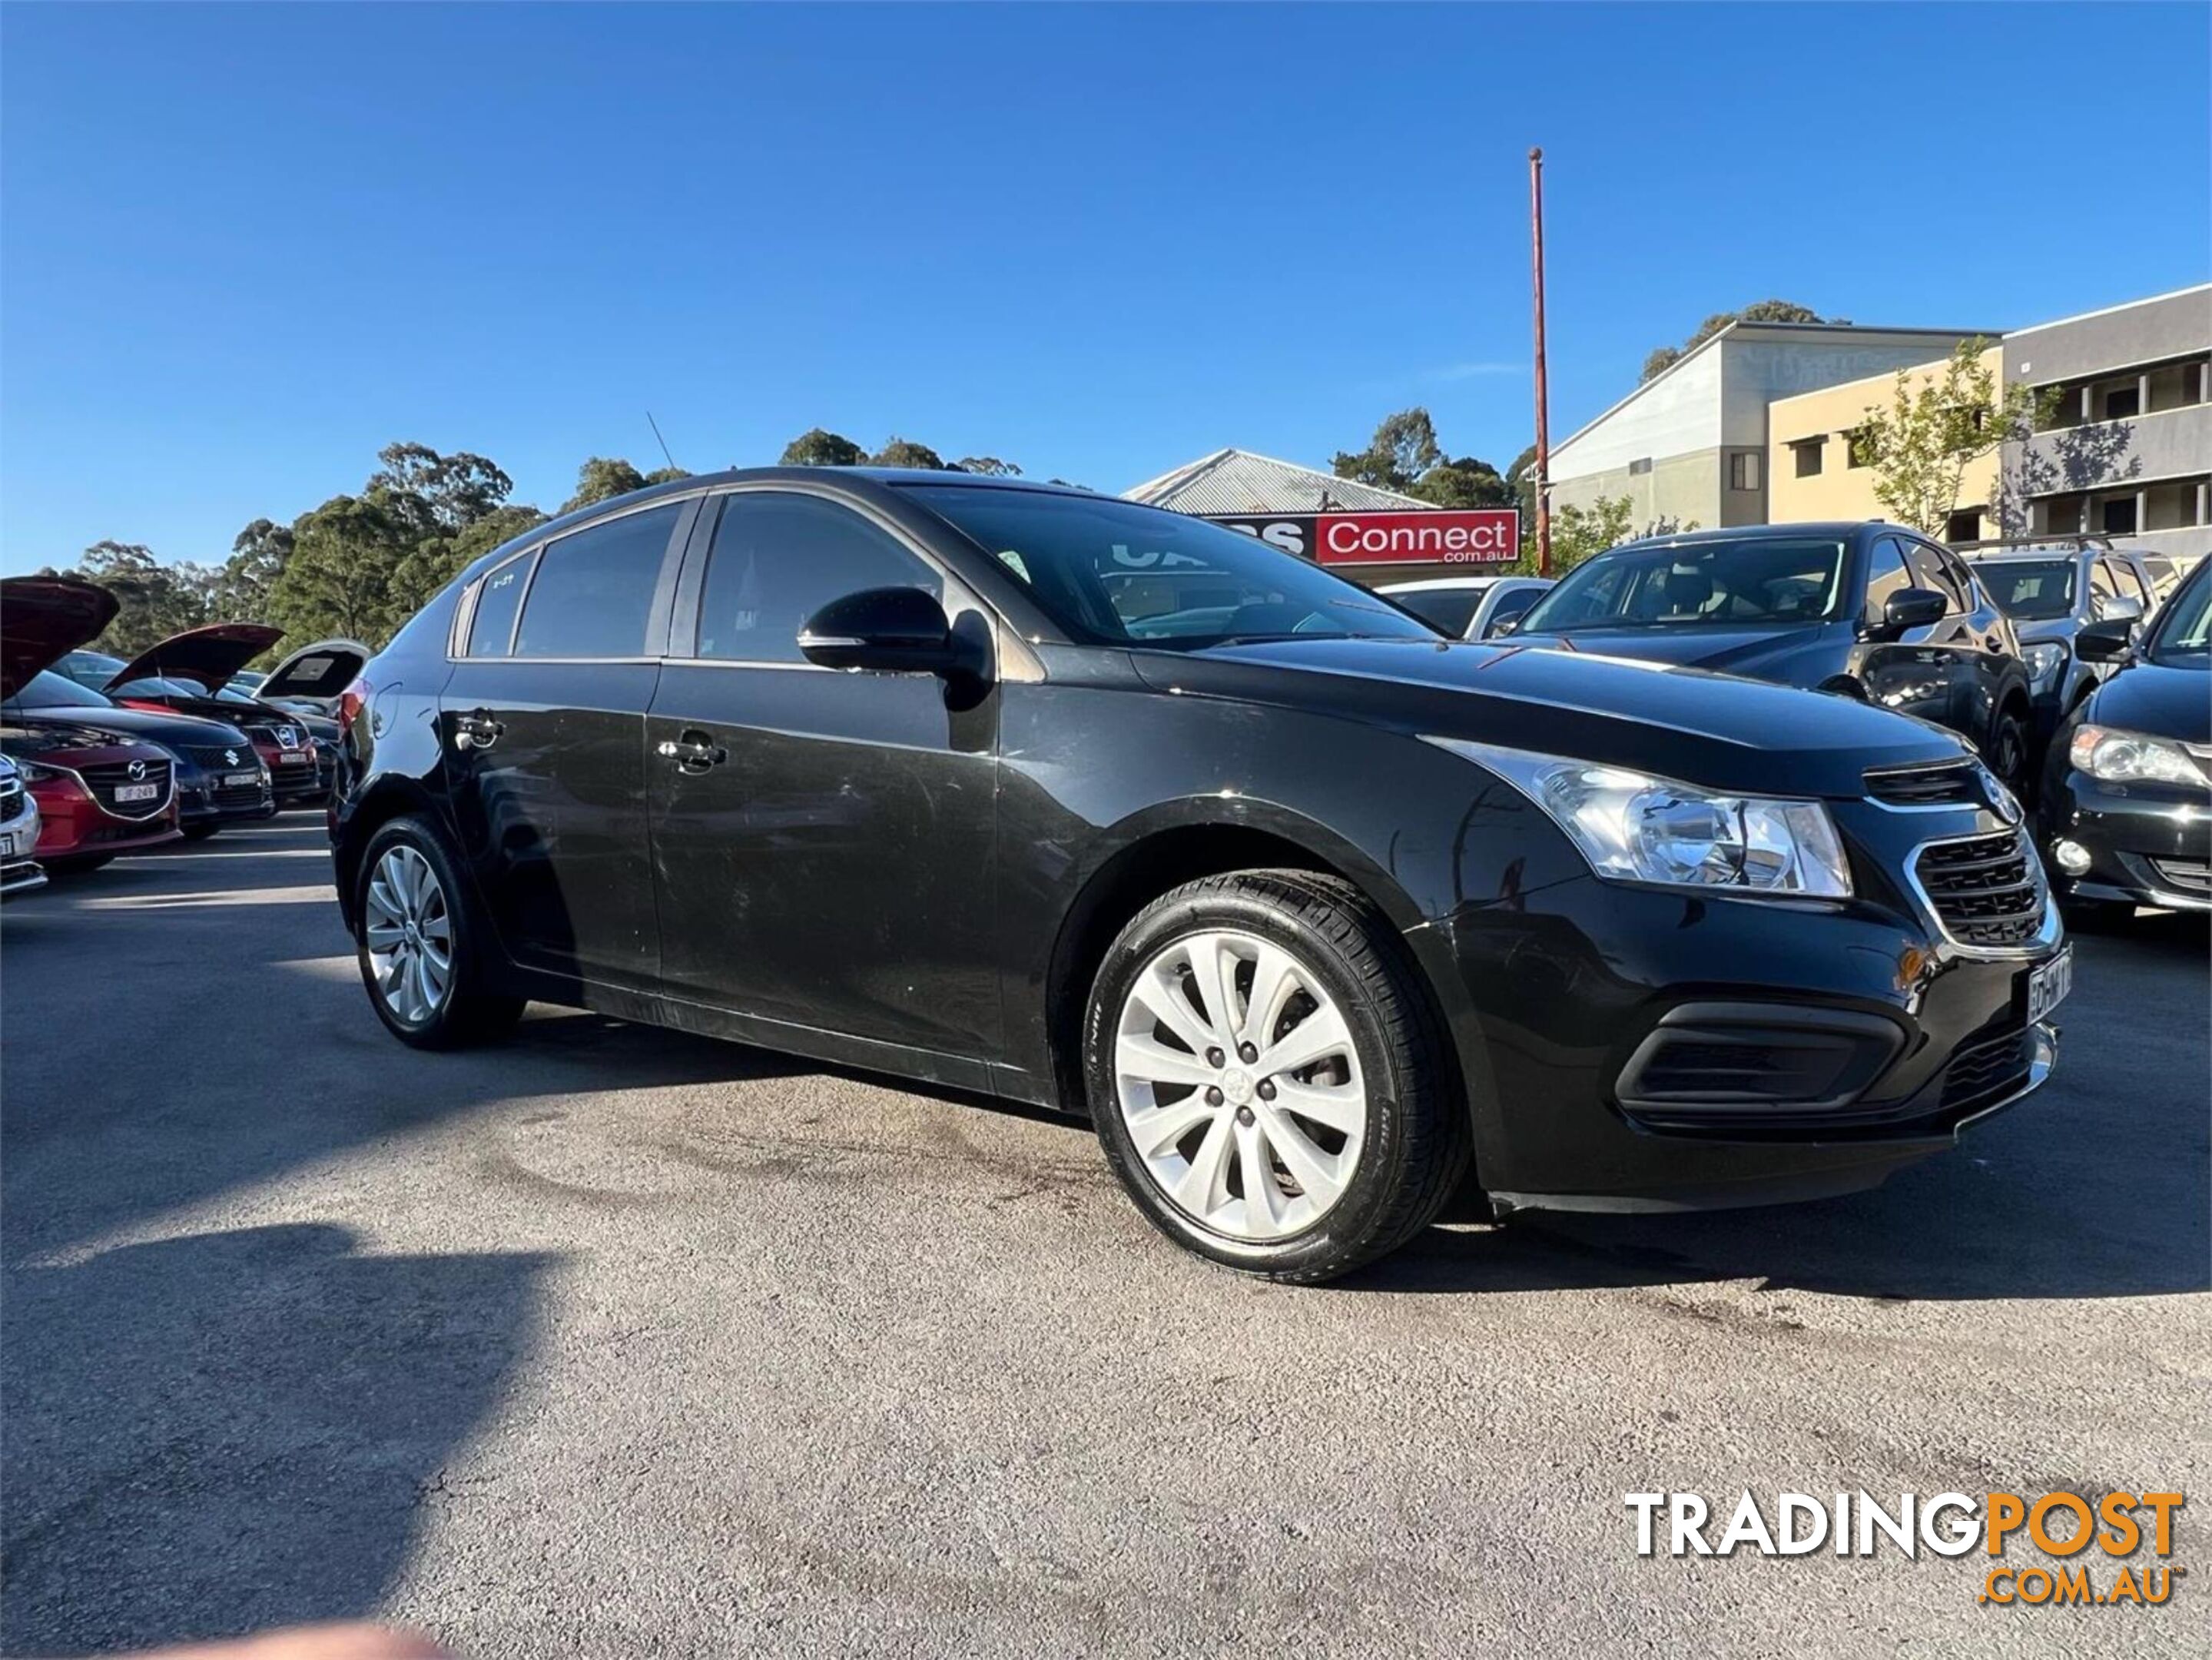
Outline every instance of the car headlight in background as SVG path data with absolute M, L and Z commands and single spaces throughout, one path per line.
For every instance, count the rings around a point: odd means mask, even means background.
M 2106 782 L 2157 781 L 2202 787 L 2212 781 L 2187 751 L 2179 743 L 2146 734 L 2086 724 L 2077 727 L 2069 741 L 2069 757 L 2073 769 Z
M 1759 896 L 1843 897 L 1852 892 L 1848 865 L 1828 812 L 1820 802 L 1725 795 L 1683 782 L 1581 761 L 1433 736 L 1427 740 L 1504 776 L 1557 822 L 1601 878 Z
M 16 764 L 20 778 L 26 783 L 55 781 L 67 775 L 59 769 L 27 760 L 18 759 Z
M 2069 655 L 2068 648 L 2063 643 L 2054 642 L 2040 642 L 2022 648 L 2022 659 L 2028 670 L 2033 689 L 2038 691 L 2046 690 L 2062 673 Z

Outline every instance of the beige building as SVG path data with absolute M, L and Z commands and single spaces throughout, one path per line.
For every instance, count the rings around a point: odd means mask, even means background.
M 1869 409 L 1889 409 L 1896 395 L 1898 372 L 1891 372 L 1776 400 L 1769 405 L 1769 517 L 1776 523 L 1869 520 L 1890 516 L 1874 494 L 1874 471 L 1854 437 Z M 1968 463 L 1961 477 L 1958 508 L 1945 531 L 1944 540 L 1960 544 L 1996 535 L 1990 512 L 2000 471 L 1999 453 L 1996 449 Z M 1902 370 L 1913 392 L 1944 375 L 1948 356 Z M 1994 379 L 2002 379 L 2003 348 L 1992 344 L 1980 358 Z

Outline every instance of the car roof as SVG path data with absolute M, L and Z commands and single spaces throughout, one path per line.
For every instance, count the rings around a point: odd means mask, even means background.
M 2008 561 L 2033 561 L 2045 563 L 2054 559 L 2101 556 L 2122 550 L 2075 543 L 2055 542 L 2041 547 L 2016 547 L 1969 553 L 1966 556 L 1976 562 L 2002 562 Z

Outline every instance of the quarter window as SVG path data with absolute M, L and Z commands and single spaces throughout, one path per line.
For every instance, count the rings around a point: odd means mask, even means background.
M 513 627 L 535 555 L 526 552 L 494 569 L 479 581 L 465 653 L 470 657 L 507 656 Z
M 1869 623 L 1880 623 L 1883 617 L 1887 599 L 1893 593 L 1914 584 L 1899 547 L 1893 538 L 1883 537 L 1875 543 L 1871 552 L 1866 596 L 1865 617 Z
M 514 655 L 533 657 L 632 658 L 647 654 L 646 630 L 665 555 L 682 506 L 673 503 L 615 518 L 562 538 L 542 549 L 517 633 Z
M 911 587 L 943 599 L 943 581 L 934 571 L 890 534 L 848 509 L 813 496 L 751 490 L 724 498 L 700 602 L 696 654 L 701 658 L 770 663 L 801 663 L 796 639 L 805 621 L 823 605 L 857 591 L 885 587 Z

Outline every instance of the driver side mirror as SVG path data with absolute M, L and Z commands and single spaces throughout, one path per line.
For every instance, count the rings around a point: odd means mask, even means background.
M 1503 638 L 1512 634 L 1519 628 L 1522 618 L 1519 615 L 1498 619 L 1494 619 L 1484 626 L 1481 637 L 1486 640 Z
M 886 673 L 947 673 L 957 668 L 961 656 L 944 608 L 935 598 L 920 588 L 896 587 L 862 590 L 829 603 L 806 621 L 796 639 L 800 651 L 809 662 L 828 668 Z
M 1885 602 L 1881 628 L 1883 634 L 1893 638 L 1911 629 L 1930 626 L 1941 621 L 1949 610 L 1947 596 L 1935 590 L 1910 587 L 1892 593 Z
M 2136 620 L 2126 617 L 2115 617 L 2091 623 L 2080 629 L 2073 641 L 2075 654 L 2084 661 L 2118 661 L 2130 655 Z

